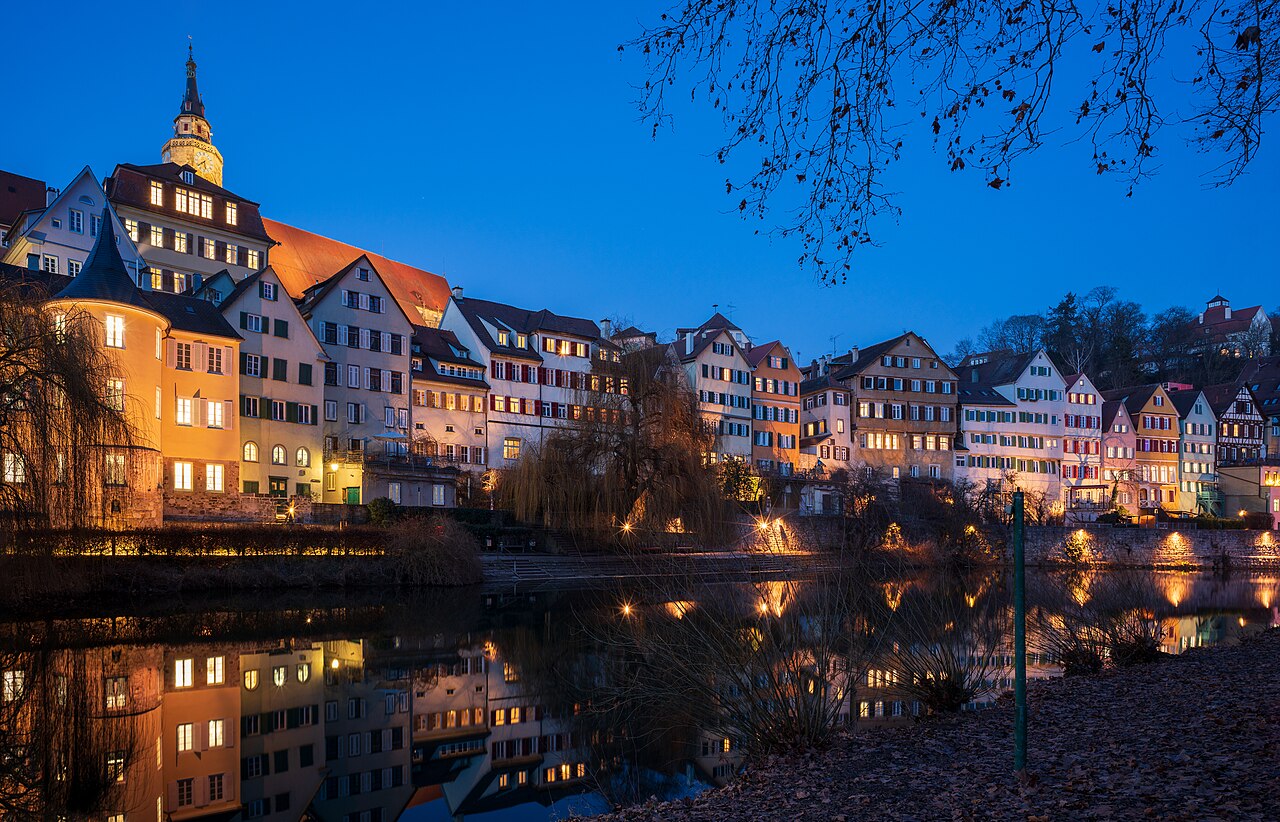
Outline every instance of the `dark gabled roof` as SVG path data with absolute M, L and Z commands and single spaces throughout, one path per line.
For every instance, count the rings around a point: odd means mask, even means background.
M 485 366 L 467 353 L 458 353 L 466 350 L 454 333 L 444 329 L 415 325 L 412 340 L 415 355 L 422 359 L 422 371 L 413 373 L 414 379 L 423 379 L 487 389 L 489 386 L 483 378 L 473 379 L 444 373 L 435 367 L 435 362 L 439 362 L 476 368 L 483 374 Z
M 89 255 L 78 275 L 70 280 L 56 295 L 56 299 L 75 300 L 97 300 L 129 305 L 148 310 L 154 310 L 145 299 L 130 275 L 119 252 L 113 221 L 109 211 L 104 209 L 99 234 Z
M 742 331 L 739 327 L 721 313 L 717 311 L 707 320 L 697 328 L 683 328 L 677 329 L 677 334 L 682 336 L 688 332 L 700 332 L 710 330 L 719 330 Z
M 836 381 L 831 373 L 828 370 L 828 373 L 820 376 L 807 379 L 801 381 L 798 389 L 800 396 L 817 393 L 828 390 L 839 390 L 848 393 L 850 389 Z
M 506 355 L 541 361 L 542 357 L 532 346 L 532 339 L 527 348 L 520 348 L 514 345 L 514 334 L 555 333 L 572 335 L 598 343 L 602 342 L 598 326 L 593 321 L 556 314 L 546 309 L 532 311 L 497 302 L 467 297 L 453 300 L 456 306 L 481 341 L 489 351 Z M 512 332 L 510 345 L 501 346 L 489 332 L 484 323 L 507 329 Z
M 233 284 L 232 288 L 218 305 L 228 305 L 260 279 L 265 268 L 249 275 L 237 283 L 228 270 L 224 268 L 212 276 L 205 279 L 199 288 L 194 291 L 193 296 L 199 296 L 205 287 L 216 281 L 214 278 L 219 278 L 225 275 Z
M 960 405 L 974 405 L 1012 407 L 1016 407 L 1016 403 L 1003 396 L 993 386 L 967 383 L 962 381 L 957 385 Z
M 611 339 L 625 339 L 641 337 L 656 337 L 656 332 L 646 332 L 634 325 L 632 325 L 612 334 Z
M 868 366 L 878 361 L 884 353 L 891 350 L 903 340 L 907 338 L 910 334 L 903 334 L 893 338 L 858 350 L 858 357 L 856 361 L 850 362 L 849 355 L 843 355 L 832 361 L 833 372 L 837 380 L 843 380 L 857 375 Z M 834 367 L 838 364 L 841 366 L 838 370 Z
M 1224 383 L 1212 386 L 1208 386 L 1202 389 L 1205 397 L 1216 417 L 1220 418 L 1227 412 L 1242 390 L 1250 394 L 1254 401 L 1255 410 L 1257 410 L 1258 404 L 1249 386 L 1236 383 Z
M 21 214 L 30 210 L 43 208 L 46 204 L 46 183 L 43 181 L 0 170 L 0 225 L 13 225 Z
M 117 169 L 124 168 L 148 176 L 181 184 L 189 188 L 225 198 L 241 204 L 257 207 L 258 203 L 219 186 L 203 177 L 191 166 L 168 162 L 156 164 L 144 165 L 125 163 L 117 165 Z M 193 173 L 193 181 L 189 184 L 181 179 L 181 172 L 185 170 Z
M 790 362 L 792 359 L 790 352 L 780 340 L 774 340 L 753 347 L 744 352 L 744 356 L 749 364 L 754 368 L 764 361 L 774 348 L 780 348 L 787 354 L 787 358 Z M 794 366 L 794 362 L 790 363 Z
M 173 328 L 195 334 L 217 336 L 235 339 L 241 339 L 240 335 L 228 322 L 217 306 L 206 300 L 190 296 L 153 291 L 140 293 L 148 304 L 156 311 L 169 320 Z
M 1039 352 L 1028 353 L 996 355 L 976 365 L 963 364 L 955 369 L 960 389 L 968 386 L 979 386 L 988 388 L 1015 383 Z
M 1102 430 L 1105 432 L 1110 430 L 1114 423 L 1115 419 L 1120 412 L 1125 409 L 1124 403 L 1120 400 L 1107 400 L 1104 396 L 1104 401 L 1102 405 Z
M 1162 390 L 1160 384 L 1148 384 L 1143 385 L 1120 388 L 1102 392 L 1103 398 L 1109 401 L 1118 401 L 1123 403 L 1131 416 L 1140 413 L 1156 392 Z
M 1180 419 L 1185 419 L 1192 411 L 1196 402 L 1200 397 L 1202 393 L 1200 390 L 1192 389 L 1191 390 L 1169 391 L 1168 393 L 1173 404 L 1177 410 Z

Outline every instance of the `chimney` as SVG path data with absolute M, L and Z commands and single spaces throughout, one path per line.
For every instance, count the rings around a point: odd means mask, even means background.
M 686 354 L 692 354 L 694 346 L 694 333 L 691 331 L 687 331 L 685 335 L 685 344 Z
M 856 346 L 849 348 L 850 364 L 856 363 L 859 357 L 859 348 Z
M 463 287 L 459 285 L 455 285 L 451 290 L 452 296 L 454 300 L 459 302 L 463 300 Z
M 51 206 L 60 193 L 59 189 L 49 185 L 46 190 L 46 207 Z
M 606 339 L 612 338 L 613 334 L 612 325 L 610 320 L 606 318 L 600 321 L 600 325 L 602 336 Z

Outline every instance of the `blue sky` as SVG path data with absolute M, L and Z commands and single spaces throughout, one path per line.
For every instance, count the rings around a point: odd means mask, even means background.
M 856 273 L 845 286 L 824 287 L 796 266 L 798 246 L 754 233 L 760 224 L 739 220 L 724 189 L 725 172 L 710 156 L 720 140 L 720 122 L 702 110 L 686 110 L 655 142 L 632 104 L 643 67 L 616 47 L 664 8 L 664 3 L 421 3 L 393 11 L 319 1 L 305 4 L 174 2 L 150 5 L 62 4 L 52 21 L 37 3 L 9 10 L 10 30 L 31 33 L 6 44 L 13 101 L 21 101 L 0 135 L 0 168 L 64 184 L 86 162 L 101 178 L 118 162 L 156 163 L 181 97 L 187 34 L 194 36 L 201 91 L 226 167 L 225 186 L 262 204 L 265 214 L 441 273 L 469 294 L 589 318 L 623 315 L 660 332 L 699 322 L 718 304 L 757 341 L 784 338 L 804 361 L 829 349 L 869 344 L 911 327 L 944 351 L 997 316 L 1043 309 L 1067 291 L 1109 284 L 1153 311 L 1178 303 L 1197 308 L 1220 287 L 1236 306 L 1280 303 L 1272 241 L 1280 163 L 1268 145 L 1249 176 L 1226 191 L 1204 188 L 1206 164 L 1167 136 L 1163 173 L 1127 200 L 1120 182 L 1093 176 L 1085 146 L 1052 147 L 1016 169 L 1013 187 L 993 192 L 974 174 L 952 174 L 923 141 L 891 181 L 905 213 L 897 224 L 880 226 L 882 246 L 859 254 Z

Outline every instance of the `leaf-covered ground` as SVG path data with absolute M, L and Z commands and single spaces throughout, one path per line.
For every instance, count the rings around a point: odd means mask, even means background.
M 682 802 L 651 803 L 597 818 L 617 822 L 712 820 L 920 820 L 1231 820 L 1280 820 L 1280 629 L 1248 637 L 1235 646 L 1195 650 L 1150 666 L 1108 671 L 1094 677 L 1035 681 L 1029 689 L 1030 730 L 1028 779 L 1021 783 L 1012 773 L 1012 703 L 1008 699 L 992 710 L 913 726 L 871 730 L 843 736 L 831 750 L 765 761 L 728 786 Z

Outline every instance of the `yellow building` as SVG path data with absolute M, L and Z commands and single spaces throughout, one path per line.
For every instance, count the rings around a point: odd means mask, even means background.
M 240 338 L 212 303 L 178 295 L 143 291 L 135 286 L 118 251 L 113 219 L 103 219 L 100 236 L 78 277 L 53 283 L 62 286 L 49 302 L 50 309 L 74 317 L 83 317 L 99 325 L 103 343 L 115 365 L 113 373 L 104 376 L 107 396 L 117 398 L 134 432 L 134 441 L 106 454 L 102 506 L 104 523 L 116 527 L 157 525 L 163 516 L 200 518 L 218 515 L 236 506 L 239 450 L 235 428 Z

